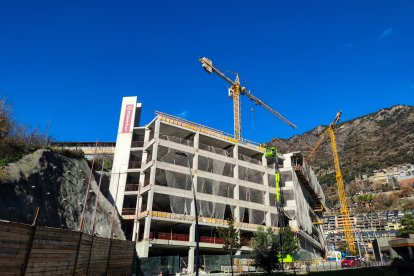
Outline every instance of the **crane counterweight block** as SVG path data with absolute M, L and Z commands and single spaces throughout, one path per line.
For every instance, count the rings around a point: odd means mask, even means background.
M 198 60 L 201 62 L 202 66 L 203 69 L 210 74 L 212 74 L 213 70 L 213 65 L 211 60 L 205 57 L 201 58 Z

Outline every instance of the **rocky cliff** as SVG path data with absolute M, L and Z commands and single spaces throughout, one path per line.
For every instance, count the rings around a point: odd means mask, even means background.
M 17 162 L 10 164 L 2 170 L 5 176 L 0 184 L 0 219 L 32 224 L 36 207 L 40 207 L 39 225 L 78 230 L 88 182 L 90 170 L 86 160 L 81 158 L 69 158 L 48 150 L 41 149 L 31 154 L 27 155 Z M 85 232 L 92 233 L 93 215 L 96 197 L 98 196 L 95 230 L 96 235 L 102 237 L 109 237 L 112 218 L 113 206 L 103 194 L 98 189 L 99 173 L 92 176 L 89 196 L 86 204 L 85 215 Z M 126 239 L 120 227 L 120 220 L 117 212 L 115 212 L 113 227 L 114 238 Z M 104 185 L 107 190 L 108 177 L 104 176 Z

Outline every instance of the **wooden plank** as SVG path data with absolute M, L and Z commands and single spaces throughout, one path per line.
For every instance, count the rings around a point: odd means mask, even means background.
M 20 275 L 20 269 L 21 271 L 20 267 L 18 270 L 11 268 L 5 269 L 7 268 L 1 268 L 0 266 L 1 271 L 1 275 L 6 276 L 16 275 Z
M 53 245 L 57 245 L 61 246 L 66 245 L 73 245 L 73 244 L 77 245 L 78 243 L 78 241 L 77 240 L 69 241 L 64 241 L 46 240 L 35 240 L 34 243 L 36 244 Z
M 30 234 L 23 233 L 7 232 L 0 232 L 0 240 L 3 241 L 12 240 L 10 239 L 17 240 L 27 240 L 30 238 Z
M 94 237 L 92 245 L 92 236 L 85 234 L 82 237 L 78 252 L 79 232 L 62 229 L 58 229 L 42 227 L 37 227 L 27 271 L 27 275 L 71 275 L 73 271 L 76 255 L 78 253 L 77 265 L 75 275 L 84 275 L 87 270 L 86 265 L 90 263 L 89 273 L 93 275 L 105 273 L 108 258 L 109 248 L 111 240 L 99 237 Z M 31 227 L 27 225 L 4 223 L 0 222 L 0 274 L 8 273 L 10 275 L 18 275 L 24 258 L 28 240 L 30 236 Z M 122 270 L 129 274 L 132 263 L 132 253 L 135 247 L 133 242 L 117 240 L 113 240 L 112 244 L 110 260 L 108 270 L 110 273 L 119 274 Z
M 29 231 L 30 233 L 31 226 L 29 225 L 16 223 L 12 222 L 8 222 L 0 221 L 0 229 L 1 231 L 5 231 L 7 229 L 14 229 L 12 230 L 16 232 Z
M 27 240 L 17 239 L 8 239 L 6 240 L 0 240 L 0 247 L 7 246 L 11 246 L 20 245 L 27 246 Z

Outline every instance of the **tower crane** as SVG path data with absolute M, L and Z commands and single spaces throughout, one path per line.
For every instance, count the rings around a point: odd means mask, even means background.
M 355 244 L 354 235 L 347 202 L 343 178 L 341 172 L 339 158 L 337 150 L 336 140 L 334 132 L 334 127 L 338 122 L 342 113 L 340 110 L 333 121 L 325 130 L 321 135 L 321 138 L 317 142 L 308 155 L 307 154 L 306 160 L 309 160 L 313 155 L 316 150 L 324 140 L 327 135 L 329 134 L 331 144 L 331 148 L 334 160 L 336 176 L 337 188 L 340 205 L 340 212 L 342 216 L 345 238 L 348 250 L 349 250 L 354 254 L 356 253 L 356 249 Z
M 229 95 L 233 100 L 234 122 L 234 138 L 241 141 L 241 120 L 240 99 L 240 95 L 245 95 L 257 105 L 261 105 L 262 106 L 274 115 L 295 129 L 298 128 L 294 124 L 284 117 L 278 112 L 253 95 L 252 93 L 240 84 L 239 77 L 237 73 L 234 81 L 232 80 L 215 67 L 210 59 L 204 57 L 199 60 L 206 72 L 211 73 L 215 73 L 232 86 L 229 89 Z

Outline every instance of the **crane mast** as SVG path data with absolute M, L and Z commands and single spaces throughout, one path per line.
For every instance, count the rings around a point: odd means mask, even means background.
M 356 250 L 354 237 L 350 215 L 348 205 L 346 200 L 346 196 L 343 178 L 340 167 L 339 155 L 338 154 L 336 140 L 334 132 L 334 126 L 339 120 L 342 112 L 338 112 L 334 120 L 322 134 L 321 138 L 320 138 L 306 158 L 308 161 L 312 156 L 313 154 L 325 138 L 327 134 L 329 134 L 331 145 L 332 154 L 333 154 L 336 177 L 337 188 L 340 205 L 340 212 L 342 216 L 344 233 L 346 243 L 348 248 L 354 255 L 356 252 Z
M 230 84 L 229 95 L 233 100 L 234 126 L 234 138 L 241 141 L 241 112 L 240 95 L 245 95 L 256 104 L 262 106 L 274 115 L 295 129 L 298 128 L 294 124 L 284 117 L 278 112 L 253 95 L 250 90 L 246 90 L 246 88 L 240 85 L 239 75 L 236 73 L 235 81 L 232 80 L 220 71 L 220 70 L 213 66 L 212 61 L 204 57 L 199 60 L 206 72 L 211 73 L 215 73 L 223 79 Z

